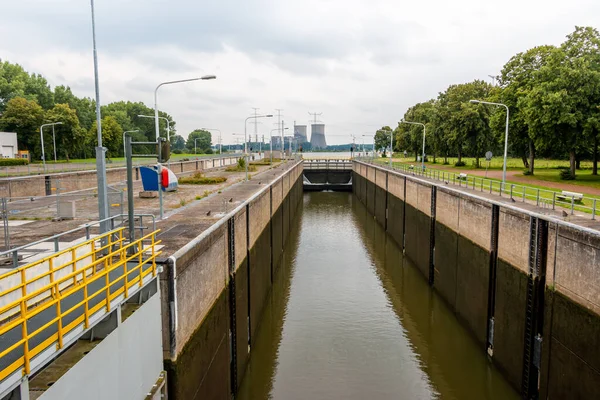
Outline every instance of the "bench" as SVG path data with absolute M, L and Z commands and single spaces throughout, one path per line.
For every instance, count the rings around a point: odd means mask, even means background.
M 575 202 L 581 202 L 583 199 L 584 195 L 581 193 L 565 191 L 562 191 L 561 194 L 556 194 L 556 198 L 560 200 L 569 201 L 573 200 Z
M 458 180 L 467 180 L 468 175 L 465 173 L 460 173 L 457 177 Z

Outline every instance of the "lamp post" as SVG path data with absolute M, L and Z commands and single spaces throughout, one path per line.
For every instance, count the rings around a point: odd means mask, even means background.
M 275 128 L 270 131 L 270 163 L 272 166 L 273 155 L 272 138 L 272 133 L 275 131 L 279 131 L 279 128 Z M 286 130 L 290 128 L 284 128 Z
M 106 177 L 106 167 L 105 154 L 106 150 L 102 144 L 101 116 L 98 68 L 98 64 L 95 29 L 95 21 L 94 0 L 90 0 L 92 25 L 93 51 L 94 74 L 97 132 L 96 162 L 97 176 L 98 204 L 100 225 L 100 234 L 107 232 L 109 229 L 109 224 L 106 220 L 109 216 Z
M 216 75 L 207 75 L 195 78 L 180 80 L 172 81 L 168 81 L 160 83 L 155 89 L 154 93 L 155 129 L 155 134 L 157 143 L 158 153 L 158 161 L 162 160 L 161 159 L 161 145 L 159 139 L 159 118 L 157 100 L 157 94 L 158 90 L 161 86 L 179 83 L 201 80 L 209 80 L 216 79 Z M 163 197 L 161 185 L 162 185 L 161 173 L 158 170 L 158 181 L 159 203 L 159 219 L 163 219 Z M 100 106 L 97 104 L 98 108 Z
M 55 122 L 57 123 L 52 123 L 44 124 L 40 126 L 40 135 L 41 139 L 42 155 L 44 172 L 46 172 L 46 165 L 43 136 L 43 128 L 46 126 L 50 126 L 61 125 L 64 123 L 60 122 Z M 55 164 L 56 162 L 56 156 L 55 157 Z M 56 150 L 55 149 L 55 153 L 56 155 Z
M 124 155 L 126 158 L 126 150 L 125 137 L 127 133 L 130 133 L 139 132 L 139 128 L 138 130 L 132 130 L 123 132 L 123 137 L 124 151 Z
M 475 104 L 484 104 L 497 106 L 501 106 L 506 108 L 505 136 L 504 157 L 503 164 L 502 187 L 501 191 L 503 191 L 506 183 L 507 154 L 508 143 L 509 127 L 509 108 L 506 104 L 485 101 L 479 100 L 470 100 L 470 103 Z
M 265 115 L 256 115 L 248 117 L 245 119 L 244 128 L 244 147 L 245 167 L 245 176 L 246 174 L 245 180 L 248 181 L 248 167 L 247 146 L 247 121 L 250 119 L 255 118 L 270 118 L 274 116 L 271 114 L 267 114 Z
M 199 138 L 194 138 L 194 154 L 197 155 L 197 147 L 196 142 L 198 139 Z
M 211 128 L 202 128 L 203 130 L 208 131 L 217 131 L 219 134 L 219 154 L 222 154 L 221 134 L 221 131 L 219 129 Z
M 422 149 L 421 162 L 422 166 L 421 170 L 424 171 L 424 167 L 425 149 L 426 127 L 425 124 L 417 122 L 413 122 L 401 120 L 400 122 L 403 123 L 407 124 L 418 125 L 423 127 L 423 142 Z

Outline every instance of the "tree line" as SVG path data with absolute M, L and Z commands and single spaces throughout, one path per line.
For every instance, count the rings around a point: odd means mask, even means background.
M 519 53 L 510 58 L 496 78 L 496 86 L 481 80 L 451 85 L 434 99 L 415 104 L 406 111 L 403 117 L 405 121 L 421 122 L 426 125 L 426 153 L 432 155 L 434 163 L 438 157 L 443 157 L 446 163 L 449 156 L 458 156 L 457 165 L 464 165 L 462 158 L 468 156 L 475 158 L 475 167 L 479 167 L 480 160 L 489 149 L 495 154 L 503 153 L 506 112 L 504 107 L 469 103 L 473 99 L 505 104 L 510 109 L 509 136 L 509 153 L 522 159 L 527 172 L 533 175 L 536 157 L 570 159 L 570 168 L 564 179 L 574 179 L 581 160 L 589 159 L 593 161 L 593 174 L 597 175 L 598 151 L 600 128 L 600 32 L 595 28 L 577 26 L 560 46 L 544 45 L 535 47 Z M 394 129 L 385 125 L 375 133 L 375 142 L 378 150 L 389 146 L 389 133 L 394 132 L 394 150 L 414 152 L 415 158 L 421 153 L 423 127 L 400 123 Z
M 54 127 L 57 157 L 66 160 L 77 158 L 94 158 L 97 141 L 95 99 L 75 96 L 70 87 L 62 85 L 51 88 L 46 79 L 41 75 L 25 71 L 20 65 L 0 60 L 0 131 L 17 132 L 19 150 L 29 150 L 32 159 L 40 160 L 42 154 L 40 132 L 40 126 L 47 123 L 62 122 Z M 120 101 L 101 106 L 103 144 L 107 149 L 107 157 L 123 156 L 123 133 L 130 130 L 133 141 L 143 142 L 155 141 L 155 131 L 154 118 L 139 117 L 139 115 L 154 116 L 154 110 L 141 102 Z M 182 151 L 186 147 L 190 150 L 189 140 L 186 142 L 177 132 L 175 120 L 167 113 L 159 110 L 159 116 L 165 118 L 169 121 L 171 148 Z M 47 161 L 53 153 L 52 128 L 48 127 L 44 129 L 44 148 Z M 202 145 L 198 147 L 198 152 L 210 152 L 211 134 L 204 131 Z M 139 154 L 153 152 L 152 146 L 136 146 L 133 152 Z M 160 136 L 167 137 L 167 123 L 163 118 L 159 119 Z

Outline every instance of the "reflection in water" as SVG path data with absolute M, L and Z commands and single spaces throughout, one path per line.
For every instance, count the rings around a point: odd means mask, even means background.
M 353 195 L 345 193 L 305 193 L 304 205 L 286 248 L 286 257 L 279 271 L 263 317 L 247 374 L 238 395 L 239 399 L 426 399 L 430 398 L 459 399 L 505 399 L 518 397 L 487 360 L 484 351 L 461 326 L 441 298 L 430 289 L 422 276 L 403 256 L 401 252 Z

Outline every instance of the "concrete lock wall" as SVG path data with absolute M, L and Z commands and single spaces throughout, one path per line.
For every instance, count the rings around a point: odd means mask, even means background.
M 42 175 L 28 176 L 0 179 L 0 197 L 14 198 L 19 197 L 43 196 L 47 195 L 47 180 L 52 194 L 56 194 L 57 189 L 61 192 L 67 192 L 95 188 L 97 185 L 97 179 L 95 170 L 92 171 L 79 171 L 60 173 L 50 173 Z M 237 157 L 233 156 L 203 160 L 182 161 L 178 162 L 171 162 L 170 166 L 172 171 L 177 174 L 187 172 L 199 171 L 237 163 Z M 118 168 L 109 168 L 106 172 L 107 183 L 110 185 L 122 182 L 126 180 L 126 167 L 120 167 Z M 133 178 L 138 181 L 141 177 L 136 173 Z
M 256 336 L 259 332 L 261 316 L 272 281 L 274 271 L 281 257 L 291 219 L 302 198 L 302 162 L 285 171 L 281 176 L 220 220 L 190 243 L 170 257 L 161 278 L 167 290 L 163 294 L 163 336 L 165 367 L 168 373 L 169 399 L 228 399 L 234 395 L 243 377 Z
M 540 398 L 594 398 L 600 390 L 600 233 L 542 215 L 423 180 L 413 176 L 360 162 L 353 162 L 353 191 L 418 268 L 465 325 L 513 386 L 523 395 L 532 396 L 539 394 Z M 531 245 L 539 250 L 530 254 Z

